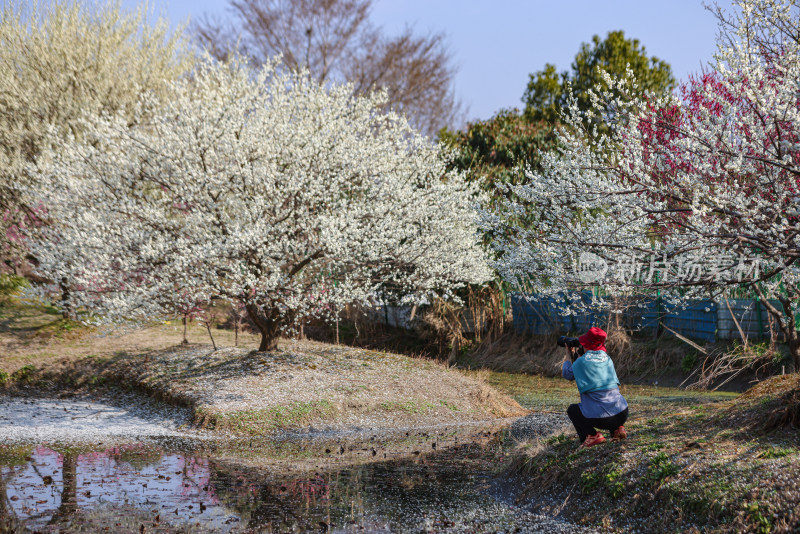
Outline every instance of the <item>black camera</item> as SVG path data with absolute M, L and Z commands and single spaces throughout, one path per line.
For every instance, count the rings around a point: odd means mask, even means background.
M 573 347 L 577 348 L 581 347 L 581 343 L 580 343 L 578 338 L 571 337 L 565 336 L 560 336 L 557 340 L 557 345 L 564 347 Z
M 570 337 L 564 336 L 560 336 L 557 340 L 557 345 L 564 347 L 577 348 L 577 350 L 571 350 L 571 358 L 573 362 L 585 353 L 585 350 L 577 338 Z

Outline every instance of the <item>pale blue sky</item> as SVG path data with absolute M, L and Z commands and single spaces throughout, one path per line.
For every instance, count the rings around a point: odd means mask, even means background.
M 622 29 L 628 37 L 637 37 L 649 53 L 670 63 L 677 78 L 683 79 L 710 61 L 715 50 L 716 20 L 704 8 L 701 0 L 566 0 L 558 1 L 536 0 L 374 0 L 372 21 L 392 33 L 398 32 L 407 25 L 413 25 L 419 32 L 440 31 L 445 32 L 458 69 L 455 88 L 458 96 L 468 108 L 468 119 L 486 119 L 502 108 L 521 107 L 520 99 L 526 87 L 529 73 L 540 70 L 546 62 L 555 63 L 559 70 L 567 70 L 582 41 L 589 41 L 594 33 L 604 36 L 608 31 Z M 149 0 L 157 13 L 164 14 L 174 23 L 206 13 L 226 16 L 228 2 L 224 0 Z M 125 6 L 136 6 L 138 0 L 122 0 Z M 730 0 L 721 0 L 720 5 L 730 6 Z

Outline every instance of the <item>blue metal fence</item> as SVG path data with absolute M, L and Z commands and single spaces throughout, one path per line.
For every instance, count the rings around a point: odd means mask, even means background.
M 770 335 L 769 317 L 764 306 L 759 304 L 758 299 L 732 299 L 721 304 L 710 300 L 695 300 L 677 305 L 667 303 L 660 299 L 650 299 L 627 308 L 622 314 L 621 320 L 629 329 L 656 334 L 659 328 L 665 328 L 697 341 L 712 342 L 717 340 L 741 338 L 740 328 L 749 339 L 767 339 Z M 594 309 L 576 315 L 564 314 L 566 301 L 553 297 L 514 295 L 511 300 L 514 331 L 520 333 L 543 334 L 558 333 L 583 332 L 592 326 L 606 327 L 608 320 L 608 312 Z M 587 293 L 583 296 L 585 303 L 589 304 L 591 295 Z
M 607 317 L 607 312 L 589 308 L 585 311 L 575 314 L 567 314 L 562 312 L 568 304 L 566 300 L 553 297 L 542 297 L 530 296 L 526 297 L 515 295 L 511 299 L 513 326 L 516 331 L 538 334 L 546 334 L 556 332 L 565 332 L 584 331 L 592 326 L 604 323 Z M 590 302 L 591 294 L 587 293 L 581 296 L 586 305 Z

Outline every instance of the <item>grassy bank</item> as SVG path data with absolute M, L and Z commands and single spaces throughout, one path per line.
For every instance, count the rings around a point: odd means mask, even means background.
M 524 407 L 534 411 L 555 411 L 564 413 L 569 404 L 579 402 L 579 395 L 574 382 L 563 379 L 529 374 L 480 370 L 481 371 L 465 371 L 465 374 L 484 381 L 496 389 L 510 395 Z M 737 393 L 720 391 L 689 390 L 677 388 L 623 383 L 620 387 L 621 392 L 640 412 L 668 407 L 675 408 L 685 407 L 733 399 L 737 397 Z
M 522 488 L 519 504 L 532 505 L 549 514 L 560 514 L 571 520 L 618 531 L 667 532 L 797 532 L 800 528 L 800 443 L 796 426 L 800 421 L 800 375 L 789 375 L 768 380 L 739 396 L 728 393 L 696 392 L 639 386 L 622 386 L 631 407 L 627 441 L 610 443 L 579 451 L 572 427 L 545 439 L 521 444 L 509 471 Z M 578 401 L 573 383 L 561 380 L 493 372 L 485 377 L 489 383 L 513 396 L 526 408 L 562 411 L 569 403 Z
M 525 414 L 516 402 L 484 383 L 433 361 L 382 352 L 307 341 L 282 340 L 277 351 L 257 354 L 252 348 L 257 345 L 255 335 L 239 335 L 240 347 L 233 347 L 233 332 L 217 329 L 213 331 L 219 351 L 204 343 L 181 344 L 183 324 L 163 323 L 126 331 L 107 332 L 64 321 L 50 308 L 27 305 L 10 299 L 0 310 L 0 385 L 10 392 L 43 391 L 57 392 L 119 387 L 142 391 L 155 398 L 193 408 L 197 426 L 238 434 L 251 435 L 308 428 L 333 429 L 358 427 L 389 428 L 423 424 L 449 423 Z M 208 334 L 196 326 L 189 329 L 189 339 L 206 341 Z

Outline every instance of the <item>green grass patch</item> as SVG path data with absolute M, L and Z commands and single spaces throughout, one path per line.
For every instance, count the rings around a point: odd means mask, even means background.
M 580 481 L 581 489 L 582 493 L 586 493 L 591 491 L 597 487 L 600 483 L 601 479 L 601 474 L 595 470 L 585 471 L 581 474 Z
M 769 446 L 758 454 L 759 458 L 768 459 L 782 458 L 787 456 L 794 455 L 800 453 L 800 449 L 792 447 L 781 447 Z
M 27 384 L 31 382 L 34 374 L 37 369 L 34 365 L 28 364 L 18 369 L 10 375 L 10 379 L 14 382 L 18 383 Z
M 455 411 L 460 411 L 459 407 L 453 403 L 448 402 L 444 400 L 440 400 L 439 402 L 441 406 L 445 407 L 452 411 L 457 412 Z
M 641 449 L 643 451 L 658 451 L 663 449 L 667 446 L 666 445 L 660 442 L 652 442 L 654 443 L 649 443 L 642 446 Z
M 22 289 L 29 286 L 29 282 L 26 278 L 12 274 L 0 274 L 0 303 L 4 304 L 11 300 L 11 298 L 19 294 Z
M 241 411 L 212 416 L 213 426 L 219 429 L 228 429 L 247 434 L 256 435 L 272 431 L 293 429 L 299 427 L 313 419 L 330 415 L 334 412 L 333 404 L 325 400 L 306 402 L 296 402 L 286 406 L 276 406 L 264 409 Z
M 99 387 L 105 385 L 107 381 L 105 377 L 97 375 L 91 375 L 87 380 L 87 385 L 91 387 Z
M 668 477 L 675 475 L 680 471 L 679 467 L 674 464 L 668 455 L 664 452 L 660 452 L 654 457 L 650 459 L 647 472 L 649 480 L 654 483 L 659 483 Z
M 436 405 L 429 402 L 421 401 L 423 402 L 414 399 L 406 401 L 387 401 L 380 403 L 380 408 L 385 411 L 390 412 L 404 412 L 410 414 L 415 414 L 424 413 L 432 409 L 436 408 Z
M 0 445 L 0 465 L 9 467 L 19 465 L 23 465 L 29 461 L 30 461 L 30 456 L 33 452 L 34 447 L 29 445 L 18 445 Z
M 37 336 L 48 338 L 64 339 L 77 332 L 87 330 L 89 327 L 79 321 L 70 320 L 70 319 L 59 318 L 48 323 L 40 325 L 35 332 Z
M 575 441 L 574 438 L 571 438 L 562 432 L 561 434 L 557 434 L 549 437 L 545 442 L 549 445 L 556 445 Z
M 568 405 L 579 401 L 579 395 L 574 382 L 559 378 L 547 377 L 517 373 L 498 372 L 482 370 L 480 371 L 464 371 L 469 376 L 476 376 L 484 378 L 488 384 L 511 396 L 525 408 L 533 410 L 554 411 L 566 410 Z M 665 405 L 672 407 L 691 407 L 736 398 L 738 394 L 729 392 L 694 391 L 645 385 L 633 385 L 623 384 L 620 389 L 630 404 L 636 407 L 659 407 Z
M 606 469 L 606 471 L 603 476 L 603 482 L 608 492 L 609 496 L 613 499 L 617 499 L 624 493 L 625 485 L 621 479 L 623 472 L 622 467 L 618 464 L 610 464 Z

